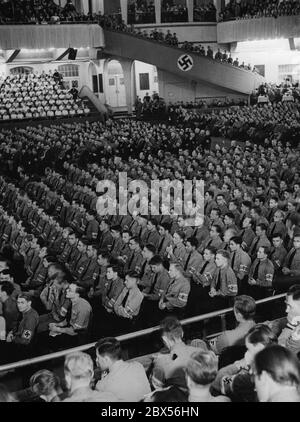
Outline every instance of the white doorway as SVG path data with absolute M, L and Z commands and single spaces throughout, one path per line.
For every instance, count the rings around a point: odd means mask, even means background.
M 108 63 L 108 70 L 106 92 L 107 103 L 113 108 L 126 107 L 126 92 L 124 78 L 123 70 L 120 62 L 116 60 L 113 60 Z

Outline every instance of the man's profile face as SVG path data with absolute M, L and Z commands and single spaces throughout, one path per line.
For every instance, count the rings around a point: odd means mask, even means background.
M 102 371 L 107 371 L 109 369 L 108 366 L 107 359 L 103 356 L 101 356 L 97 351 L 96 353 L 96 363 L 99 368 L 101 368 Z
M 296 318 L 297 319 L 300 321 L 300 300 L 293 300 L 292 295 L 287 295 L 286 300 L 286 308 L 287 318 L 290 323 L 294 323 Z

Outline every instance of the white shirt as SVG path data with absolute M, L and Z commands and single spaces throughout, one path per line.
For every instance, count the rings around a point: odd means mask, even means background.
M 98 382 L 95 389 L 101 392 L 109 392 L 115 395 L 119 401 L 136 402 L 140 401 L 145 395 L 151 393 L 150 385 L 146 375 L 144 367 L 139 362 L 128 362 L 121 360 L 115 362 L 108 375 Z

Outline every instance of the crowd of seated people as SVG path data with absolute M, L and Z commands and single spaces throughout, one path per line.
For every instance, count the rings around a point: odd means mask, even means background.
M 213 2 L 210 3 L 205 5 L 197 4 L 199 5 L 194 5 L 194 9 L 193 16 L 194 22 L 216 22 L 216 8 Z
M 250 2 L 247 0 L 231 0 L 225 7 L 222 11 L 219 16 L 219 20 L 223 21 L 235 19 L 247 19 L 268 17 L 272 17 L 276 18 L 282 16 L 287 16 L 296 15 L 300 14 L 300 3 L 296 0 L 255 0 Z
M 261 103 L 266 103 L 283 102 L 290 101 L 295 102 L 293 101 L 299 102 L 300 98 L 300 90 L 298 81 L 294 84 L 290 82 L 289 78 L 286 78 L 285 81 L 279 84 L 271 83 L 265 83 L 259 86 L 252 94 L 250 99 L 252 104 Z
M 149 117 L 154 119 L 163 120 L 167 118 L 167 107 L 165 102 L 163 98 L 159 96 L 155 91 L 151 97 L 148 92 L 144 97 L 142 102 L 141 98 L 138 95 L 135 102 L 135 110 L 137 119 L 144 118 L 144 119 Z
M 300 311 L 300 285 L 295 285 L 287 292 L 287 316 L 280 330 L 271 322 L 255 323 L 255 303 L 251 297 L 243 295 L 236 298 L 234 306 L 234 312 L 239 325 L 233 330 L 225 332 L 219 337 L 230 339 L 228 348 L 222 351 L 214 349 L 208 341 L 197 339 L 185 342 L 183 328 L 179 320 L 173 316 L 165 317 L 160 324 L 161 342 L 160 349 L 153 354 L 131 360 L 124 360 L 125 349 L 117 338 L 110 336 L 98 340 L 91 353 L 75 352 L 66 355 L 64 363 L 64 378 L 46 369 L 42 369 L 32 374 L 25 390 L 10 393 L 5 385 L 0 385 L 0 402 L 120 402 L 168 403 L 181 402 L 199 403 L 234 402 L 300 402 L 300 366 L 299 355 L 285 338 L 287 330 L 289 338 L 295 338 L 299 348 L 299 321 L 291 327 L 291 322 Z
M 10 1 L 10 0 L 0 5 L 0 21 L 2 24 L 17 23 L 39 24 L 56 23 L 61 21 L 65 22 L 79 20 L 85 20 L 83 15 L 77 12 L 72 0 L 67 1 L 64 7 L 60 7 L 58 4 L 51 0 L 39 0 L 34 2 L 34 3 L 29 0 L 24 0 Z
M 171 123 L 180 122 L 198 127 L 201 130 L 209 130 L 213 136 L 223 136 L 235 140 L 246 140 L 251 139 L 256 142 L 263 143 L 267 146 L 271 144 L 272 138 L 280 139 L 286 142 L 298 145 L 300 133 L 300 118 L 299 101 L 293 102 L 285 102 L 256 104 L 253 106 L 237 106 L 219 110 L 214 109 L 211 113 L 201 113 L 196 110 L 189 110 L 182 107 L 177 107 L 173 112 L 173 118 L 169 115 Z
M 140 24 L 155 23 L 156 19 L 155 18 L 155 7 L 153 1 L 149 2 L 148 2 L 144 0 L 140 0 L 136 1 L 135 0 L 129 4 L 128 5 L 128 23 L 131 24 Z
M 169 113 L 174 111 L 178 109 L 178 108 L 190 110 L 188 109 L 201 109 L 205 110 L 211 108 L 231 107 L 234 106 L 244 106 L 248 104 L 247 99 L 237 98 L 230 98 L 226 97 L 225 99 L 221 98 L 213 98 L 205 100 L 198 99 L 198 100 L 186 102 L 180 101 L 173 103 L 170 102 L 168 105 Z
M 71 117 L 88 114 L 90 110 L 83 103 L 80 99 L 74 100 L 74 95 L 63 88 L 61 75 L 57 71 L 53 73 L 34 73 L 10 75 L 0 80 L 0 121 L 13 120 L 60 117 Z
M 52 23 L 101 22 L 105 21 L 107 25 L 123 25 L 120 11 L 114 15 L 108 15 L 104 16 L 99 13 L 91 13 L 85 14 L 81 12 L 77 11 L 72 0 L 68 0 L 64 7 L 60 6 L 53 1 L 43 0 L 38 0 L 33 4 L 28 0 L 20 0 L 14 1 L 10 0 L 0 5 L 0 23 L 5 24 L 16 23 L 43 24 Z M 300 13 L 300 8 L 298 0 L 270 0 L 267 2 L 263 0 L 256 0 L 250 3 L 246 0 L 231 0 L 219 15 L 219 21 L 224 21 L 234 19 L 244 19 L 266 17 L 274 17 L 296 15 Z M 135 1 L 128 6 L 128 24 L 155 23 L 155 11 L 153 1 L 149 3 L 146 1 Z M 162 3 L 161 16 L 162 23 L 173 22 L 188 22 L 188 12 L 186 7 L 180 4 L 175 4 L 170 0 L 164 0 Z M 205 5 L 194 5 L 194 22 L 216 22 L 216 9 L 213 3 Z
M 188 20 L 188 12 L 187 7 L 181 4 L 177 4 L 172 0 L 162 0 L 161 11 L 161 21 L 162 23 L 173 22 L 187 22 Z
M 212 150 L 208 134 L 203 135 L 198 127 L 171 126 L 131 120 L 109 121 L 105 124 L 99 122 L 8 130 L 2 131 L 0 150 L 2 162 L 1 195 L 1 249 L 2 255 L 0 281 L 11 283 L 13 290 L 6 287 L 6 296 L 21 298 L 15 305 L 30 312 L 30 319 L 7 334 L 11 344 L 0 356 L 11 358 L 23 350 L 18 337 L 29 342 L 36 330 L 43 340 L 37 343 L 54 350 L 76 344 L 89 336 L 93 338 L 134 330 L 138 327 L 152 325 L 170 313 L 181 317 L 229 307 L 237 294 L 248 294 L 256 299 L 287 290 L 299 277 L 300 226 L 299 207 L 299 150 L 274 139 L 271 144 L 259 146 L 246 142 L 244 146 L 216 147 Z M 170 215 L 163 215 L 163 209 L 151 214 L 104 215 L 106 199 L 103 195 L 98 198 L 96 191 L 99 180 L 108 179 L 116 183 L 120 172 L 126 172 L 129 180 L 143 180 L 149 185 L 153 179 L 172 181 L 205 179 L 204 217 L 198 216 L 191 227 L 190 218 L 200 211 L 191 200 L 182 216 L 174 212 L 179 197 L 172 197 Z M 128 189 L 130 203 L 136 202 L 138 192 Z M 148 199 L 140 198 L 142 205 Z

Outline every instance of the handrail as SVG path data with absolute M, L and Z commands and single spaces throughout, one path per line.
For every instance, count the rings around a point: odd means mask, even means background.
M 87 85 L 83 85 L 79 93 L 78 94 L 79 98 L 83 99 L 83 98 L 87 97 L 86 98 L 91 101 L 94 106 L 98 111 L 101 114 L 102 118 L 109 113 L 106 107 L 93 92 Z
M 14 370 L 26 366 L 32 365 L 65 356 L 71 353 L 81 351 L 85 351 L 95 346 L 96 342 L 95 342 L 80 346 L 41 356 L 34 358 L 24 360 L 0 366 L 0 372 Z M 187 325 L 205 320 L 219 316 L 227 314 L 233 311 L 233 307 L 200 315 L 182 320 L 181 323 L 183 325 Z M 116 337 L 120 342 L 129 340 L 135 338 L 151 334 L 160 330 L 160 326 L 155 326 L 150 328 L 127 334 Z M 273 296 L 263 299 L 256 301 L 256 304 L 260 304 L 270 302 L 285 297 L 285 294 L 278 294 L 280 295 Z

